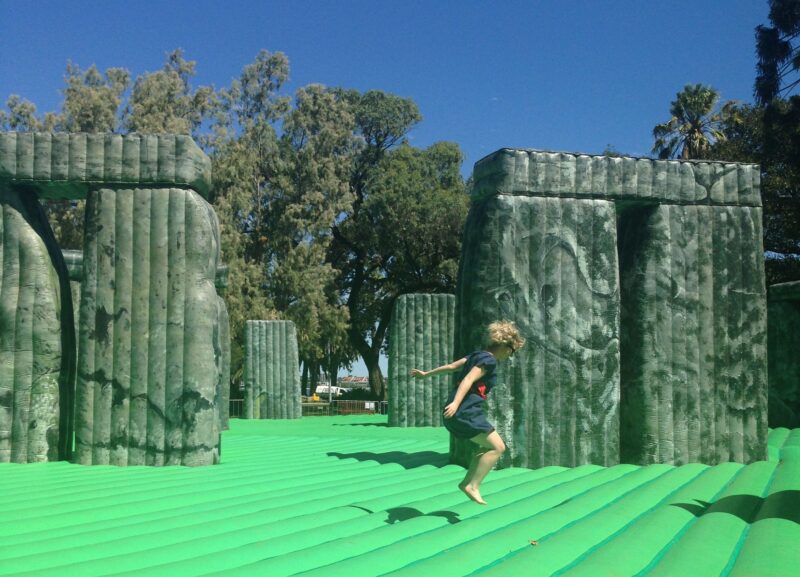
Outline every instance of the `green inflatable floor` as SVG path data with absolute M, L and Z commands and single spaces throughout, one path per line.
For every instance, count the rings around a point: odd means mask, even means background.
M 670 575 L 760 577 L 798 575 L 800 556 L 800 430 L 775 429 L 770 432 L 770 460 L 750 464 L 688 465 L 546 467 L 538 470 L 507 469 L 490 473 L 482 492 L 490 505 L 483 507 L 468 501 L 456 488 L 464 469 L 447 464 L 448 437 L 441 428 L 387 428 L 385 416 L 355 416 L 256 421 L 232 420 L 222 439 L 222 464 L 200 468 L 83 466 L 64 463 L 0 464 L 0 575 L 63 576 L 229 575 L 408 576 L 522 575 L 595 576 Z

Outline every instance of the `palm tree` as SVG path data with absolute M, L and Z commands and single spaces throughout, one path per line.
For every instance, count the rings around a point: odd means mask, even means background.
M 719 111 L 713 112 L 719 100 L 719 94 L 714 88 L 700 84 L 685 85 L 683 90 L 677 93 L 676 98 L 671 104 L 670 112 L 673 116 L 668 122 L 658 125 L 652 130 L 655 141 L 652 151 L 661 159 L 675 158 L 688 159 L 704 158 L 708 153 L 710 148 L 715 142 L 725 140 L 725 136 L 722 130 L 723 123 L 734 115 L 736 106 L 734 101 L 726 102 Z

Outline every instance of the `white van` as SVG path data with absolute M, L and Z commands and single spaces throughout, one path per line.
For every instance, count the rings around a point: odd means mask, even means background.
M 337 397 L 345 393 L 350 392 L 351 389 L 342 387 L 336 386 L 329 387 L 329 385 L 321 384 L 316 387 L 316 394 L 321 397 L 325 397 L 329 395 L 329 388 L 330 390 L 330 394 Z

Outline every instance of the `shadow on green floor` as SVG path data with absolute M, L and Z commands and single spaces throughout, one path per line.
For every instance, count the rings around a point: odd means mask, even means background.
M 415 508 L 407 507 L 397 507 L 388 509 L 389 516 L 385 522 L 391 524 L 408 520 L 413 518 L 425 516 L 440 517 L 445 518 L 449 524 L 454 524 L 458 523 L 462 520 L 458 518 L 459 514 L 451 511 L 435 511 L 428 513 L 424 513 Z
M 711 503 L 700 500 L 694 500 L 699 504 L 691 503 L 674 503 L 670 505 L 682 508 L 699 517 L 707 513 L 727 513 L 738 517 L 748 523 L 752 523 L 756 518 L 780 518 L 800 524 L 800 490 L 787 490 L 774 493 L 765 498 L 752 495 L 732 495 Z M 763 508 L 763 512 L 759 517 L 759 513 Z
M 392 463 L 401 465 L 404 469 L 411 469 L 423 466 L 430 465 L 440 468 L 448 465 L 448 454 L 431 451 L 425 451 L 412 453 L 408 453 L 400 451 L 393 451 L 385 453 L 378 453 L 362 451 L 353 453 L 328 452 L 327 455 L 341 459 L 355 459 L 359 461 L 373 461 L 383 464 L 388 464 Z

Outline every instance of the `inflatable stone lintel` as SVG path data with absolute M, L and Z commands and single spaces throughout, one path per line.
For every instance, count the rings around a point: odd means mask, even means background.
M 211 188 L 211 161 L 188 135 L 167 135 L 54 133 L 0 132 L 0 180 L 27 182 L 35 186 L 41 197 L 59 199 L 84 199 L 91 185 L 130 187 L 142 186 L 191 188 L 207 199 Z

